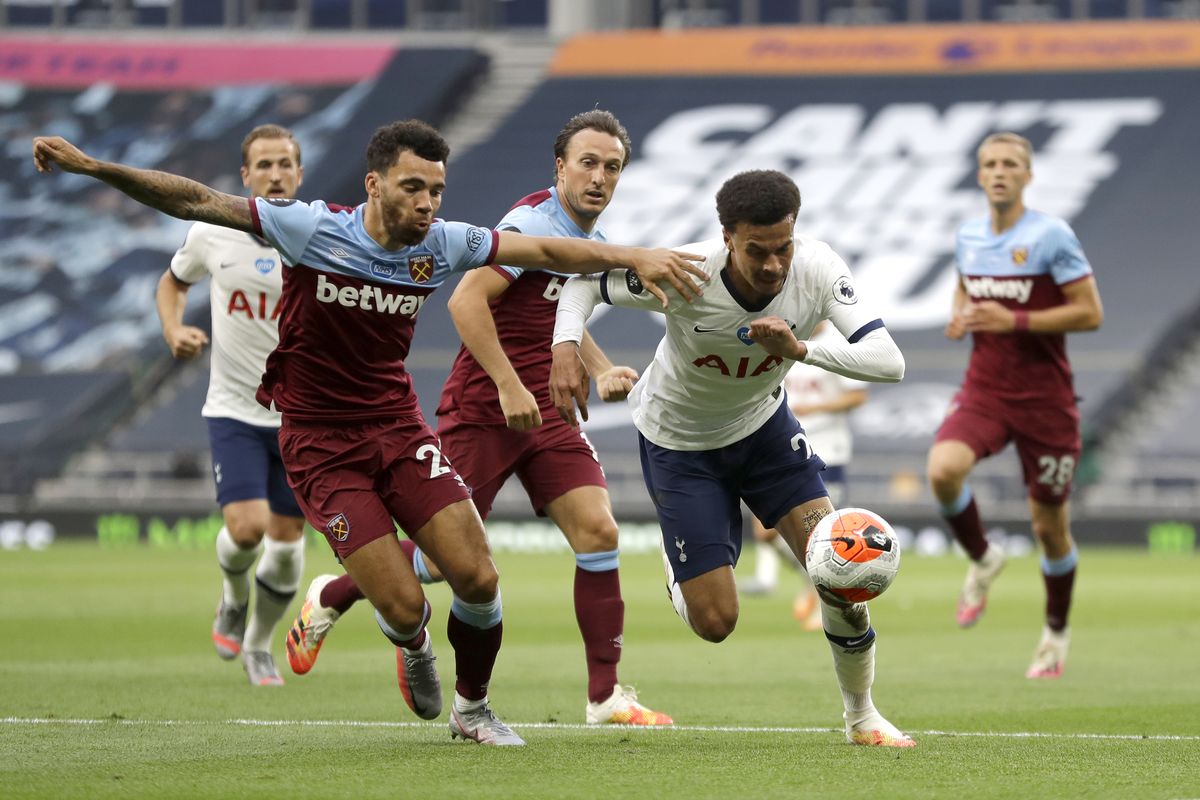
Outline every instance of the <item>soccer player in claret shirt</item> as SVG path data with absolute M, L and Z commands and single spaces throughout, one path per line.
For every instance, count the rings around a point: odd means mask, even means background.
M 558 297 L 568 274 L 497 265 L 465 274 L 447 305 L 464 344 L 446 381 L 437 412 L 441 446 L 472 491 L 472 500 L 485 520 L 502 485 L 514 474 L 521 480 L 537 513 L 552 518 L 576 553 L 574 603 L 588 668 L 586 722 L 643 725 L 671 724 L 671 717 L 641 705 L 633 689 L 618 683 L 617 668 L 623 646 L 624 609 L 618 573 L 618 532 L 601 466 L 586 434 L 560 420 L 549 397 L 550 349 Z M 594 109 L 573 117 L 555 139 L 555 186 L 524 198 L 496 225 L 499 231 L 605 240 L 596 220 L 607 206 L 631 154 L 628 133 L 610 112 Z M 585 332 L 581 353 L 603 399 L 624 400 L 638 374 L 627 367 L 614 367 Z M 318 576 L 313 586 L 353 598 L 351 577 Z M 415 570 L 427 583 L 438 576 L 437 568 L 417 549 L 413 554 Z M 332 622 L 339 612 L 319 609 L 317 600 L 307 602 L 296 625 L 304 628 L 303 614 L 316 612 Z M 291 645 L 288 659 L 303 672 L 311 668 L 311 657 Z
M 620 247 L 581 239 L 531 237 L 435 219 L 445 186 L 446 143 L 434 129 L 417 120 L 383 126 L 372 138 L 367 150 L 366 203 L 354 208 L 228 195 L 183 177 L 94 159 L 60 137 L 37 137 L 32 144 L 35 166 L 43 173 L 53 168 L 93 176 L 166 213 L 261 235 L 279 250 L 286 264 L 278 346 L 269 358 L 257 398 L 282 412 L 280 447 L 289 480 L 308 521 L 321 531 L 374 607 L 381 630 L 396 646 L 398 677 L 406 702 L 418 716 L 432 720 L 442 712 L 442 694 L 428 631 L 431 609 L 395 533 L 396 523 L 437 563 L 454 593 L 447 631 L 456 655 L 456 691 L 449 724 L 452 735 L 494 745 L 519 745 L 525 742 L 490 711 L 487 691 L 503 628 L 498 576 L 481 523 L 465 485 L 441 451 L 437 437 L 424 421 L 404 365 L 419 308 L 447 275 L 497 262 L 578 272 L 599 271 L 614 263 L 629 267 L 651 282 L 667 281 L 690 297 L 699 292 L 688 273 L 704 274 L 685 256 L 665 250 Z
M 904 373 L 904 359 L 882 322 L 859 295 L 845 263 L 824 243 L 793 233 L 801 196 L 793 180 L 779 171 L 740 172 L 722 185 L 715 200 L 724 236 L 690 247 L 707 257 L 702 266 L 711 279 L 708 291 L 691 306 L 673 302 L 665 310 L 666 335 L 631 393 L 634 423 L 638 430 L 644 478 L 660 522 L 669 595 L 680 618 L 702 639 L 720 643 L 732 633 L 740 613 L 733 568 L 741 552 L 742 502 L 767 526 L 778 530 L 801 561 L 813 527 L 834 510 L 820 474 L 825 464 L 808 446 L 803 429 L 788 408 L 782 385 L 789 362 L 802 361 L 857 379 L 898 382 Z M 844 703 L 845 734 L 849 743 L 910 748 L 915 743 L 876 711 L 871 695 L 875 663 L 875 638 L 866 604 L 845 605 L 832 598 L 821 598 L 822 614 Z M 598 276 L 568 280 L 560 298 L 553 341 L 551 392 L 557 411 L 572 423 L 586 405 L 588 384 L 577 353 L 586 320 L 599 302 L 663 312 L 633 273 L 618 268 Z M 823 318 L 831 321 L 845 339 L 827 344 L 805 340 Z
M 1027 485 L 1033 531 L 1043 550 L 1041 568 L 1047 593 L 1045 627 L 1026 675 L 1030 678 L 1056 678 L 1062 674 L 1069 643 L 1068 617 L 1078 556 L 1070 531 L 1068 498 L 1081 447 L 1077 402 L 1063 334 L 1096 329 L 1103 320 L 1102 306 L 1092 269 L 1067 222 L 1024 207 L 1023 191 L 1032 178 L 1030 142 L 1015 133 L 997 133 L 986 138 L 977 151 L 978 181 L 988 198 L 989 216 L 964 222 L 957 234 L 956 255 L 960 278 L 945 335 L 956 341 L 971 332 L 974 344 L 963 384 L 939 430 L 928 457 L 928 475 L 932 490 L 955 536 L 971 560 L 955 614 L 960 627 L 974 626 L 985 609 L 988 590 L 1006 562 L 1001 549 L 987 541 L 977 504 L 966 479 L 976 463 L 1014 441 Z
M 258 405 L 255 396 L 267 357 L 280 341 L 277 320 L 284 268 L 278 252 L 257 235 L 200 222 L 194 224 L 158 284 L 156 300 L 164 336 L 174 357 L 187 359 L 199 356 L 208 338 L 201 329 L 183 324 L 187 293 L 193 283 L 210 278 L 213 341 L 209 388 L 202 414 L 207 419 L 217 496 L 225 523 L 216 539 L 217 560 L 225 579 L 211 635 L 219 657 L 229 660 L 240 654 L 250 683 L 263 686 L 283 684 L 269 647 L 275 628 L 295 594 L 304 570 L 303 515 L 287 482 L 278 446 L 279 412 Z M 303 176 L 300 147 L 289 130 L 273 124 L 255 127 L 242 141 L 242 178 L 252 197 L 293 198 Z M 257 589 L 251 611 L 249 570 L 262 553 L 254 576 Z

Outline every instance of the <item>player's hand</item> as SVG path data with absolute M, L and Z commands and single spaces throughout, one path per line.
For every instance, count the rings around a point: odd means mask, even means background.
M 957 341 L 962 339 L 967 333 L 966 321 L 964 315 L 960 312 L 954 312 L 951 318 L 945 327 L 944 333 L 947 338 Z
M 193 359 L 200 355 L 208 341 L 208 337 L 204 331 L 193 326 L 181 325 L 164 331 L 164 337 L 173 356 L 178 359 Z
M 770 316 L 751 321 L 748 337 L 769 353 L 778 357 L 799 361 L 807 356 L 807 346 L 796 338 L 791 325 L 779 317 Z
M 655 249 L 635 248 L 633 268 L 644 287 L 660 301 L 664 309 L 669 305 L 668 297 L 659 284 L 665 282 L 669 283 L 686 302 L 691 302 L 703 293 L 694 278 L 702 283 L 708 280 L 708 275 L 693 262 L 703 262 L 705 258 L 696 254 L 682 253 L 660 248 Z
M 517 431 L 528 431 L 541 425 L 543 421 L 534 395 L 518 382 L 516 385 L 498 389 L 500 405 L 506 420 L 507 427 Z
M 33 159 L 38 172 L 50 172 L 55 164 L 65 172 L 90 174 L 98 162 L 61 137 L 34 137 L 33 142 Z
M 1003 333 L 1012 332 L 1015 328 L 1015 316 L 1013 311 L 993 300 L 988 300 L 971 303 L 963 312 L 965 330 L 972 332 Z
M 617 402 L 625 400 L 628 396 L 639 377 L 638 372 L 630 367 L 622 366 L 614 366 L 600 373 L 595 378 L 599 397 L 604 402 Z
M 564 342 L 552 347 L 552 364 L 549 386 L 551 398 L 560 417 L 573 427 L 577 427 L 576 408 L 584 421 L 588 420 L 587 405 L 589 389 L 589 376 L 579 356 L 577 343 Z

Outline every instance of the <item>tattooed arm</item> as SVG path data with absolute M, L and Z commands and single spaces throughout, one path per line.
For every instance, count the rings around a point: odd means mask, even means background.
M 223 193 L 194 180 L 159 171 L 140 169 L 96 159 L 87 155 L 62 137 L 36 137 L 33 141 L 33 159 L 39 172 L 50 172 L 55 165 L 66 172 L 81 174 L 96 178 L 123 192 L 138 202 L 178 218 L 201 221 L 249 232 L 254 230 L 247 198 Z

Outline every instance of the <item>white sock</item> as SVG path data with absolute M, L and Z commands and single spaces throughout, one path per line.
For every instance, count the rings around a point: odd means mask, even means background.
M 459 713 L 468 713 L 487 705 L 488 701 L 487 696 L 479 700 L 467 700 L 456 692 L 454 697 L 453 706 L 455 711 Z
M 249 570 L 261 551 L 261 543 L 253 548 L 246 549 L 240 548 L 223 525 L 216 538 L 216 550 L 218 563 L 224 575 L 223 592 L 223 601 L 234 606 L 245 606 L 249 600 L 250 588 Z
M 840 608 L 828 604 L 822 599 L 821 604 L 824 627 L 831 647 L 837 680 L 843 697 L 847 721 L 852 723 L 874 711 L 871 692 L 874 676 L 875 657 L 874 632 L 870 625 L 869 613 L 865 604 L 860 603 L 848 608 Z
M 257 589 L 243 640 L 243 649 L 247 651 L 270 651 L 275 628 L 286 612 L 298 589 L 304 568 L 304 555 L 305 543 L 303 539 L 293 542 L 283 542 L 264 537 L 264 552 L 256 572 Z
M 774 588 L 777 584 L 779 568 L 779 556 L 771 544 L 764 542 L 759 542 L 755 549 L 755 579 L 759 586 L 765 588 Z

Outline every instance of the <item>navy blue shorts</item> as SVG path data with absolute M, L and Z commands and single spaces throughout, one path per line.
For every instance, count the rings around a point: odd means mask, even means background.
M 783 403 L 778 411 L 752 435 L 722 448 L 702 451 L 677 451 L 658 446 L 639 436 L 644 481 L 656 508 L 664 544 L 675 581 L 681 582 L 726 565 L 735 566 L 740 555 L 742 534 L 741 500 L 768 529 L 793 508 L 828 494 L 821 477 L 825 462 L 809 452 L 801 426 Z
M 214 477 L 219 505 L 223 507 L 231 503 L 248 500 L 266 499 L 272 512 L 283 516 L 302 517 L 302 513 L 288 484 L 279 449 L 277 428 L 255 426 L 229 418 L 206 418 L 211 448 Z

